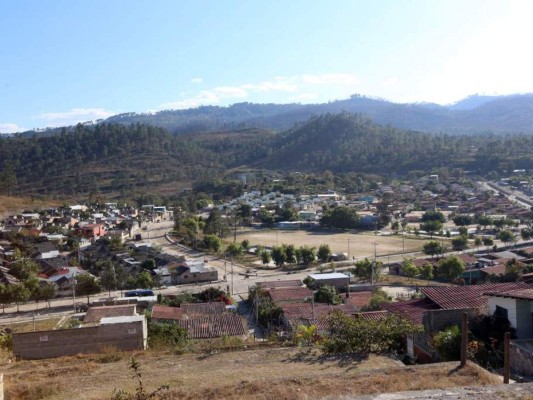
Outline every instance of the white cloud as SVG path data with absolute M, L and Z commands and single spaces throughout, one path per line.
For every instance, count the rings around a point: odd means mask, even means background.
M 114 113 L 101 108 L 74 108 L 69 111 L 63 112 L 56 112 L 42 113 L 31 118 L 43 120 L 50 127 L 72 125 L 82 122 L 93 121 L 107 118 L 115 114 Z
M 300 93 L 302 94 L 297 94 L 299 95 L 289 97 L 288 100 L 294 102 L 300 102 L 305 101 L 303 102 L 314 100 L 315 100 L 320 96 L 316 93 Z
M 325 94 L 336 96 L 342 98 L 351 94 L 360 81 L 355 75 L 346 73 L 330 73 L 328 74 L 307 74 L 287 76 L 277 76 L 269 80 L 247 83 L 236 85 L 220 86 L 207 90 L 200 91 L 197 95 L 188 95 L 180 92 L 181 99 L 160 105 L 161 109 L 186 109 L 206 105 L 229 104 L 231 100 L 247 98 L 251 98 L 250 101 L 266 102 L 309 101 L 318 99 Z M 285 97 L 287 93 L 291 93 L 291 97 Z
M 359 83 L 359 82 L 356 76 L 352 74 L 340 74 L 320 74 L 318 75 L 306 74 L 301 77 L 302 81 L 309 84 L 322 85 L 354 85 Z
M 0 133 L 14 133 L 24 131 L 25 129 L 20 127 L 16 124 L 12 123 L 0 123 Z
M 197 78 L 192 78 L 191 81 L 192 83 L 199 84 L 203 82 L 203 78 L 199 77 L 195 77 Z
M 223 86 L 225 87 L 218 87 L 214 89 L 214 92 L 221 98 L 243 98 L 248 96 L 248 92 L 242 87 Z

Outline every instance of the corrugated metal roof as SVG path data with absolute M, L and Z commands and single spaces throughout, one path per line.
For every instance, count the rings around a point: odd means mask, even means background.
M 215 315 L 211 315 L 182 320 L 176 322 L 183 328 L 187 329 L 189 338 L 194 339 L 200 339 L 215 338 L 227 335 L 230 336 L 246 335 L 246 331 L 243 320 L 240 316 L 230 313 L 224 313 L 226 314 Z
M 141 316 L 124 316 L 114 317 L 102 318 L 100 322 L 103 325 L 108 324 L 125 323 L 129 323 L 142 321 L 146 320 L 144 315 L 139 315 Z
M 323 280 L 336 279 L 345 279 L 349 278 L 349 276 L 345 274 L 336 272 L 332 273 L 316 274 L 311 274 L 308 276 L 317 281 Z
M 299 280 L 286 280 L 284 281 L 272 281 L 260 282 L 256 283 L 262 288 L 267 289 L 273 288 L 292 287 L 301 287 L 303 283 Z
M 483 293 L 492 292 L 502 292 L 531 287 L 524 283 L 494 283 L 492 284 L 486 284 L 467 286 L 456 286 L 436 287 L 420 288 L 421 292 L 443 309 L 451 309 L 478 308 L 483 306 L 487 306 L 487 297 Z

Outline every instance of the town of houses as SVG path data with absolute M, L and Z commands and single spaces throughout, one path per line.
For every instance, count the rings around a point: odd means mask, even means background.
M 357 284 L 352 275 L 341 272 L 309 273 L 307 279 L 262 280 L 255 285 L 256 297 L 249 300 L 253 309 L 266 300 L 280 309 L 280 314 L 267 325 L 279 334 L 292 335 L 299 325 L 315 325 L 320 334 L 327 335 L 327 316 L 336 311 L 353 318 L 378 320 L 390 314 L 398 315 L 424 327 L 424 332 L 406 337 L 406 352 L 423 362 L 437 361 L 439 357 L 430 344 L 431 335 L 451 324 L 459 323 L 464 312 L 471 316 L 504 313 L 516 331 L 514 366 L 520 373 L 533 375 L 533 353 L 531 349 L 533 341 L 533 272 L 521 274 L 515 282 L 498 281 L 505 274 L 510 261 L 525 266 L 533 264 L 533 245 L 526 243 L 519 247 L 501 245 L 488 248 L 474 248 L 456 255 L 466 267 L 459 278 L 463 285 L 421 287 L 414 299 L 399 299 L 369 312 L 373 294 L 379 285 Z M 0 246 L 0 279 L 3 286 L 20 286 L 19 279 L 9 272 L 20 259 L 21 250 L 39 266 L 36 276 L 40 285 L 52 284 L 59 295 L 70 296 L 75 294 L 78 274 L 88 274 L 99 278 L 106 261 L 113 266 L 114 275 L 120 267 L 129 278 L 148 269 L 154 282 L 160 286 L 219 281 L 218 271 L 205 262 L 162 253 L 143 238 L 145 224 L 173 219 L 173 211 L 163 206 L 120 207 L 114 202 L 100 206 L 75 205 L 9 216 L 2 222 Z M 190 339 L 210 339 L 225 336 L 248 338 L 253 336 L 253 326 L 261 321 L 248 315 L 239 315 L 231 299 L 221 296 L 208 302 L 184 303 L 177 307 L 162 303 L 151 293 L 146 296 L 139 292 L 139 282 L 125 279 L 123 289 L 134 291 L 133 296 L 99 301 L 77 316 L 81 322 L 77 329 L 27 333 L 14 335 L 14 355 L 19 358 L 42 358 L 96 351 L 101 343 L 87 338 L 102 338 L 124 350 L 147 348 L 147 314 L 154 321 L 173 322 L 186 329 Z M 408 184 L 380 185 L 372 192 L 354 195 L 342 195 L 332 191 L 316 195 L 299 195 L 251 191 L 227 203 L 215 206 L 229 215 L 238 205 L 247 204 L 255 217 L 262 209 L 271 210 L 289 203 L 298 210 L 298 221 L 280 221 L 276 227 L 282 229 L 317 228 L 324 205 L 343 205 L 358 209 L 363 228 L 375 230 L 377 217 L 377 205 L 384 194 L 392 195 L 388 210 L 393 219 L 404 222 L 402 231 L 425 235 L 417 228 L 426 210 L 440 210 L 449 219 L 454 215 L 483 215 L 498 220 L 512 221 L 510 228 L 518 237 L 520 226 L 530 221 L 532 211 L 514 201 L 505 190 L 510 181 L 502 180 L 489 189 L 479 184 L 466 186 L 456 181 L 446 182 L 433 175 Z M 341 299 L 335 305 L 310 301 L 323 286 L 333 286 Z M 468 226 L 468 233 L 496 238 L 494 226 Z M 414 258 L 413 263 L 420 268 L 428 264 L 435 270 L 444 256 Z M 455 236 L 459 229 L 448 220 L 439 236 Z M 385 270 L 390 274 L 403 275 L 402 262 L 391 262 Z M 522 182 L 515 189 L 523 189 L 523 200 L 528 202 L 532 187 Z M 215 205 L 201 210 L 205 218 Z M 384 229 L 378 234 L 393 234 L 392 229 Z M 258 226 L 261 222 L 251 219 L 250 226 Z

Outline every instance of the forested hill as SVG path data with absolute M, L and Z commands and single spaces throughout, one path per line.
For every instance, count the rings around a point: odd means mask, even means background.
M 77 125 L 70 134 L 65 130 L 55 136 L 0 138 L 0 192 L 85 197 L 90 194 L 113 193 L 128 196 L 141 193 L 177 194 L 183 187 L 191 187 L 195 182 L 235 176 L 236 172 L 249 169 L 319 172 L 330 170 L 335 173 L 356 172 L 376 173 L 380 175 L 405 174 L 412 170 L 430 171 L 438 167 L 461 168 L 482 173 L 505 170 L 533 168 L 533 135 L 520 134 L 506 135 L 456 135 L 423 133 L 379 125 L 360 115 L 341 113 L 313 117 L 305 123 L 277 135 L 268 130 L 246 129 L 184 135 L 174 135 L 161 128 L 143 125 L 101 124 L 93 126 Z
M 185 110 L 163 111 L 152 114 L 123 114 L 112 117 L 107 121 L 127 124 L 140 123 L 159 126 L 177 134 L 249 128 L 260 128 L 281 131 L 292 128 L 295 124 L 304 122 L 311 117 L 328 113 L 348 112 L 362 114 L 383 125 L 390 125 L 403 129 L 437 133 L 461 134 L 480 133 L 533 133 L 533 96 L 529 94 L 505 96 L 473 96 L 448 106 L 442 106 L 434 104 L 400 104 L 384 100 L 355 95 L 349 99 L 320 104 L 303 105 L 299 104 L 263 104 L 241 103 L 227 107 L 209 106 Z
M 182 140 L 160 128 L 141 125 L 104 124 L 91 127 L 79 125 L 69 134 L 65 130 L 56 136 L 27 138 L 22 137 L 8 138 L 0 138 L 0 172 L 4 175 L 15 174 L 17 191 L 23 193 L 72 195 L 93 192 L 144 190 L 160 184 L 164 185 L 174 181 L 188 181 L 208 176 L 214 167 L 210 161 L 209 154 L 186 140 Z
M 330 114 L 313 118 L 307 123 L 275 137 L 264 158 L 258 160 L 255 165 L 266 168 L 271 167 L 295 171 L 323 171 L 327 169 L 336 172 L 358 171 L 382 174 L 397 173 L 401 174 L 413 170 L 429 170 L 440 167 L 452 168 L 457 167 L 483 172 L 494 170 L 522 168 L 533 169 L 533 135 L 458 135 L 432 134 L 402 130 L 389 126 L 377 125 L 365 117 L 346 113 L 334 115 Z

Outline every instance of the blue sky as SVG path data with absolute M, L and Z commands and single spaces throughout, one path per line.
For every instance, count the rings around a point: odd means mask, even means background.
M 205 104 L 227 105 L 239 102 L 313 103 L 345 98 L 355 93 L 403 102 L 427 102 L 450 103 L 473 93 L 503 94 L 533 92 L 533 57 L 531 50 L 533 1 L 452 0 L 280 1 L 92 0 L 1 0 L 0 5 L 0 132 L 69 124 L 106 117 L 121 112 L 141 112 L 194 107 Z

